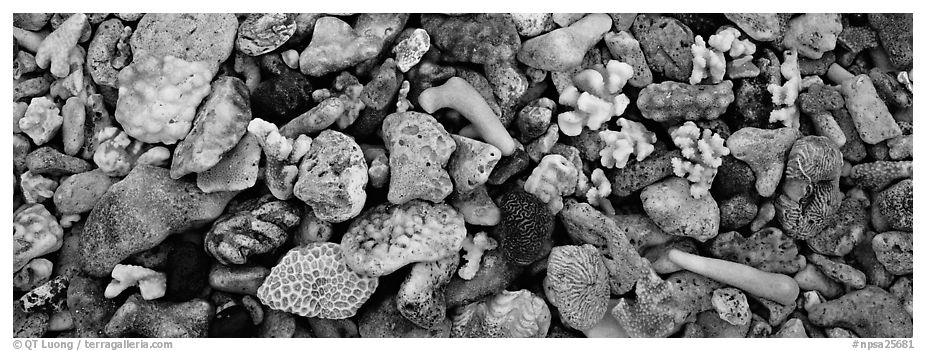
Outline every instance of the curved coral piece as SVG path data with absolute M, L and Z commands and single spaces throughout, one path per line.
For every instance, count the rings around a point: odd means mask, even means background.
M 261 302 L 273 309 L 284 311 L 306 317 L 316 317 L 328 319 L 342 319 L 354 316 L 362 304 L 371 296 L 378 286 L 378 278 L 360 275 L 347 265 L 340 245 L 333 243 L 313 243 L 290 250 L 271 271 L 258 290 L 257 295 Z
M 787 275 L 766 272 L 741 264 L 729 261 L 699 256 L 673 249 L 667 253 L 668 260 L 679 267 L 740 289 L 755 296 L 765 298 L 785 305 L 794 303 L 799 293 L 799 289 L 796 281 Z
M 497 199 L 497 204 L 502 213 L 501 222 L 497 228 L 501 231 L 500 239 L 501 249 L 509 260 L 516 264 L 527 265 L 541 258 L 543 251 L 544 243 L 550 240 L 554 226 L 553 215 L 549 210 L 538 198 L 527 192 L 515 190 L 503 195 Z
M 545 294 L 550 303 L 557 307 L 564 323 L 572 328 L 583 330 L 593 327 L 605 315 L 610 294 L 608 272 L 597 249 L 588 243 L 581 246 L 570 245 L 553 247 L 548 260 L 547 274 L 543 282 Z
M 50 67 L 50 71 L 55 77 L 62 78 L 66 77 L 70 72 L 70 64 L 69 60 L 70 52 L 74 49 L 82 35 L 86 26 L 88 26 L 87 15 L 82 13 L 75 13 L 57 27 L 58 28 L 46 37 L 39 46 L 35 56 L 35 60 L 38 67 L 45 69 Z
M 462 256 L 467 262 L 458 269 L 458 274 L 463 280 L 472 280 L 480 268 L 483 254 L 487 251 L 496 249 L 498 245 L 497 241 L 488 236 L 485 232 L 479 232 L 472 236 L 468 235 L 463 241 L 462 248 L 466 253 Z
M 354 220 L 342 238 L 341 243 L 346 263 L 359 274 L 376 277 L 388 274 L 412 262 L 432 262 L 457 253 L 461 247 L 466 234 L 463 217 L 455 209 L 443 203 L 437 204 L 418 200 L 414 200 L 401 205 L 383 204 L 366 211 Z
M 226 152 L 234 148 L 245 133 L 251 119 L 250 96 L 248 89 L 240 79 L 232 77 L 222 77 L 212 83 L 210 95 L 200 107 L 189 133 L 177 146 L 174 151 L 171 167 L 171 177 L 177 179 L 192 172 L 199 173 L 210 169 L 221 160 Z
M 628 120 L 624 118 L 619 118 L 617 122 L 621 127 L 620 131 L 605 130 L 598 133 L 601 139 L 605 144 L 604 148 L 599 151 L 601 158 L 601 163 L 604 167 L 611 168 L 624 168 L 629 160 L 631 154 L 636 154 L 636 161 L 642 161 L 652 153 L 655 149 L 653 145 L 657 141 L 655 133 L 651 132 L 641 123 Z
M 527 290 L 504 291 L 483 301 L 472 303 L 461 308 L 457 314 L 452 317 L 451 337 L 484 338 L 542 338 L 546 336 L 551 320 L 551 313 L 543 299 Z
M 53 215 L 41 204 L 35 204 L 19 208 L 13 215 L 13 273 L 17 272 L 33 259 L 58 250 L 63 244 L 63 230 Z
M 557 154 L 545 155 L 540 163 L 532 172 L 524 184 L 524 190 L 532 194 L 545 203 L 553 214 L 559 213 L 563 206 L 563 196 L 571 195 L 575 192 L 579 175 L 579 171 L 575 165 L 562 156 Z
M 296 206 L 284 201 L 280 201 L 269 195 L 254 199 L 228 209 L 228 214 L 217 219 L 204 238 L 206 251 L 220 263 L 226 265 L 236 265 L 245 264 L 250 256 L 269 252 L 279 247 L 289 238 L 288 231 L 300 222 L 301 212 Z
M 799 271 L 805 263 L 804 259 L 800 256 L 796 242 L 777 228 L 767 227 L 745 238 L 740 233 L 733 231 L 720 234 L 710 243 L 709 252 L 715 257 L 748 265 L 767 272 L 793 274 Z
M 172 56 L 157 57 L 152 55 L 135 58 L 131 64 L 121 70 L 118 77 L 119 87 L 119 95 L 114 116 L 129 135 L 145 143 L 158 143 L 173 144 L 185 137 L 191 128 L 197 107 L 209 93 L 211 89 L 209 84 L 213 77 L 213 73 L 207 62 L 191 62 Z
M 687 120 L 693 121 L 717 119 L 734 100 L 733 87 L 733 81 L 727 80 L 715 85 L 691 85 L 679 82 L 669 81 L 649 85 L 640 92 L 637 101 L 637 105 L 643 117 L 659 122 L 672 124 Z
M 164 274 L 145 267 L 132 265 L 119 264 L 114 267 L 111 275 L 113 279 L 106 288 L 104 295 L 107 298 L 111 299 L 116 297 L 128 288 L 136 285 L 140 288 L 141 295 L 144 300 L 151 300 L 163 297 L 166 291 L 167 276 Z
M 488 143 L 498 148 L 504 157 L 510 155 L 514 152 L 516 145 L 497 115 L 492 110 L 486 101 L 474 87 L 464 79 L 457 77 L 451 77 L 444 85 L 428 88 L 419 94 L 418 101 L 420 107 L 428 113 L 433 113 L 442 108 L 450 108 L 457 111 L 471 122 L 482 138 Z
M 776 200 L 776 215 L 784 231 L 797 239 L 807 239 L 820 233 L 832 220 L 841 202 L 838 186 L 843 164 L 842 152 L 827 138 L 819 136 L 809 136 L 797 140 L 791 148 L 785 174 L 785 181 L 782 192 Z

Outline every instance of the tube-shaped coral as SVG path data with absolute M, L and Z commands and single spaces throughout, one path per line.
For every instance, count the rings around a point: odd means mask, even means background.
M 691 195 L 695 198 L 700 198 L 708 193 L 718 169 L 722 162 L 722 157 L 727 155 L 731 152 L 724 144 L 724 139 L 718 134 L 714 134 L 710 129 L 704 129 L 700 134 L 700 139 L 698 139 L 699 129 L 694 123 L 689 121 L 671 132 L 673 143 L 682 150 L 682 154 L 685 159 L 673 158 L 672 163 L 675 175 L 686 178 L 693 183 L 691 187 Z
M 621 93 L 622 88 L 633 75 L 633 67 L 628 64 L 615 60 L 610 60 L 605 67 L 600 65 L 579 72 L 573 77 L 572 84 L 566 87 L 559 96 L 559 103 L 573 108 L 576 110 L 562 113 L 557 118 L 557 122 L 564 135 L 575 136 L 580 134 L 584 126 L 592 130 L 597 130 L 614 116 L 621 116 L 630 102 L 628 97 Z
M 618 123 L 621 127 L 620 131 L 607 130 L 599 132 L 599 136 L 606 146 L 599 153 L 602 165 L 608 168 L 624 168 L 629 160 L 631 154 L 635 154 L 638 162 L 643 160 L 655 150 L 653 145 L 656 141 L 656 135 L 648 130 L 642 123 L 631 121 L 623 118 L 619 118 Z
M 740 289 L 755 296 L 766 298 L 785 305 L 793 303 L 798 297 L 799 289 L 795 280 L 788 276 L 776 273 L 769 273 L 738 263 L 699 256 L 673 249 L 667 253 L 668 260 L 679 267 Z
M 452 77 L 443 85 L 426 89 L 418 96 L 418 102 L 422 109 L 429 113 L 433 113 L 442 108 L 450 108 L 458 112 L 471 122 L 483 139 L 488 143 L 500 149 L 504 156 L 511 155 L 515 150 L 515 142 L 502 124 L 499 117 L 494 113 L 485 100 L 476 89 L 465 80 L 458 77 Z

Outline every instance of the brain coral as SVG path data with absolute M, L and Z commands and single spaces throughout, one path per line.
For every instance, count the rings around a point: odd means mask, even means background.
M 549 240 L 552 234 L 554 222 L 552 213 L 548 210 L 546 205 L 533 195 L 524 191 L 516 190 L 501 196 L 496 202 L 502 213 L 502 218 L 497 230 L 501 230 L 501 247 L 507 258 L 516 264 L 527 265 L 539 259 L 543 252 L 542 248 L 545 241 Z
M 351 270 L 345 262 L 340 245 L 327 243 L 313 243 L 290 250 L 272 270 L 270 274 L 259 288 L 257 295 L 261 302 L 273 309 L 297 314 L 306 317 L 317 317 L 327 319 L 342 319 L 354 316 L 359 308 L 372 294 L 378 285 L 378 278 L 362 276 Z

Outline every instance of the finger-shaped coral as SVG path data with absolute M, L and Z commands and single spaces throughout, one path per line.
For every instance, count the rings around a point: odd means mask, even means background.
M 87 218 L 80 244 L 84 271 L 93 276 L 108 276 L 115 265 L 130 255 L 156 246 L 170 235 L 206 225 L 221 215 L 227 203 L 237 193 L 227 192 L 204 194 L 191 181 L 172 180 L 167 169 L 140 164 L 126 178 L 110 187 Z
M 458 112 L 471 122 L 482 139 L 501 150 L 503 156 L 511 155 L 515 148 L 515 143 L 502 124 L 499 118 L 491 109 L 485 100 L 473 86 L 464 79 L 457 77 L 449 78 L 443 85 L 429 88 L 420 93 L 418 102 L 422 109 L 429 113 L 433 113 L 442 108 L 450 108 Z
M 794 143 L 801 137 L 801 133 L 795 128 L 781 128 L 771 130 L 748 127 L 735 131 L 727 140 L 727 146 L 734 157 L 747 163 L 754 172 L 756 177 L 755 186 L 759 194 L 764 197 L 769 197 L 773 195 L 776 189 L 784 171 L 788 153 Z
M 619 118 L 617 122 L 621 127 L 620 131 L 605 130 L 598 133 L 605 146 L 599 153 L 601 157 L 601 163 L 604 167 L 611 168 L 624 168 L 629 160 L 631 154 L 635 154 L 636 161 L 642 161 L 654 151 L 653 145 L 656 141 L 656 135 L 648 130 L 644 125 L 638 122 L 631 121 L 624 118 Z
M 462 215 L 447 204 L 434 204 L 424 201 L 414 200 L 401 205 L 383 204 L 366 211 L 353 221 L 341 241 L 341 248 L 344 252 L 344 258 L 351 269 L 359 274 L 375 277 L 389 274 L 410 263 L 419 262 L 432 262 L 459 252 L 466 234 Z
M 34 204 L 21 207 L 13 214 L 13 260 L 13 272 L 18 271 L 34 258 L 56 251 L 61 248 L 63 241 L 63 230 L 53 215 L 42 204 Z
M 215 314 L 215 307 L 208 301 L 198 298 L 185 302 L 180 303 L 143 300 L 139 294 L 134 294 L 116 311 L 112 318 L 105 326 L 105 335 L 111 337 L 119 337 L 134 334 L 155 338 L 183 338 L 206 337 L 209 324 Z
M 68 57 L 77 44 L 85 28 L 89 25 L 86 14 L 81 13 L 77 13 L 72 15 L 55 30 L 44 39 L 36 52 L 36 62 L 39 68 L 48 69 L 54 76 L 60 78 L 66 77 L 70 72 L 70 65 Z
M 340 245 L 333 243 L 313 243 L 290 250 L 272 270 L 270 274 L 259 288 L 257 295 L 261 302 L 273 309 L 285 311 L 307 317 L 316 317 L 330 319 L 343 319 L 355 315 L 360 306 L 372 295 L 378 285 L 378 278 L 360 275 L 347 265 Z
M 471 280 L 479 270 L 484 252 L 496 249 L 498 245 L 497 241 L 490 237 L 484 232 L 479 232 L 472 236 L 467 235 L 462 245 L 462 249 L 466 252 L 462 257 L 467 261 L 458 269 L 458 275 L 465 280 Z
M 745 238 L 740 233 L 733 231 L 720 234 L 710 243 L 709 251 L 713 257 L 736 262 L 754 267 L 763 271 L 775 273 L 792 274 L 800 270 L 805 263 L 803 257 L 799 255 L 798 248 L 794 240 L 777 228 L 767 227 Z
M 650 84 L 640 92 L 637 101 L 637 105 L 643 117 L 659 122 L 674 124 L 686 120 L 694 121 L 703 120 L 712 120 L 718 118 L 734 100 L 733 87 L 732 81 L 727 80 L 718 84 L 712 85 L 692 85 L 672 81 Z
M 303 74 L 317 77 L 332 72 L 341 70 L 376 56 L 382 47 L 382 39 L 377 36 L 357 31 L 347 23 L 335 17 L 323 17 L 316 20 L 311 42 L 300 55 L 299 66 Z
M 167 278 L 165 274 L 140 266 L 119 264 L 114 267 L 112 274 L 112 280 L 106 288 L 104 295 L 107 298 L 114 298 L 121 294 L 124 290 L 133 286 L 138 286 L 140 291 L 141 297 L 145 300 L 150 300 L 157 299 L 165 295 L 166 289 Z
M 564 28 L 560 28 L 539 36 L 529 39 L 522 44 L 517 56 L 518 61 L 534 68 L 551 71 L 564 71 L 580 65 L 586 52 L 598 42 L 612 26 L 612 20 L 608 15 L 600 14 L 590 14 Z
M 550 240 L 554 226 L 553 215 L 545 204 L 535 196 L 525 191 L 515 190 L 505 194 L 498 198 L 497 203 L 502 213 L 501 222 L 497 228 L 499 232 L 501 248 L 507 258 L 516 264 L 527 265 L 541 258 L 544 244 Z
M 571 195 L 575 192 L 579 172 L 573 164 L 560 155 L 548 155 L 543 157 L 540 163 L 532 172 L 524 184 L 524 190 L 529 193 L 535 196 L 541 201 L 546 204 L 552 214 L 556 214 L 563 208 L 563 196 L 567 196 Z
M 495 166 L 502 156 L 500 150 L 494 146 L 472 139 L 456 135 L 451 135 L 457 146 L 447 165 L 448 172 L 454 182 L 454 191 L 461 193 L 469 193 L 486 182 Z
M 580 246 L 571 245 L 554 247 L 550 253 L 546 277 L 543 282 L 545 295 L 552 305 L 557 307 L 564 324 L 579 330 L 590 329 L 605 315 L 610 293 L 608 281 L 608 272 L 596 248 L 588 244 Z
M 118 77 L 119 87 L 119 96 L 115 112 L 115 117 L 129 135 L 143 142 L 173 144 L 186 136 L 189 131 L 198 106 L 211 90 L 209 83 L 214 75 L 206 62 L 189 61 L 173 56 L 144 56 L 135 58 L 132 64 L 121 70 Z
M 815 236 L 831 223 L 841 202 L 841 195 L 838 188 L 838 183 L 842 170 L 843 160 L 841 152 L 828 138 L 819 136 L 809 136 L 797 140 L 793 145 L 790 152 L 785 173 L 785 181 L 782 192 L 776 200 L 776 215 L 784 231 L 793 237 L 803 240 Z
M 389 151 L 390 180 L 388 198 L 391 203 L 402 204 L 415 199 L 421 199 L 436 202 L 442 201 L 452 191 L 453 187 L 450 176 L 444 169 L 457 146 L 450 135 L 433 116 L 417 112 L 391 113 L 383 122 L 382 128 L 385 145 Z M 505 134 L 504 128 L 499 126 Z
M 798 298 L 799 290 L 797 283 L 790 277 L 782 274 L 765 272 L 739 263 L 699 256 L 673 249 L 668 252 L 667 256 L 670 261 L 682 268 L 740 289 L 755 296 L 766 298 L 784 304 L 792 303 Z
M 353 138 L 343 133 L 331 130 L 324 130 L 317 136 L 300 163 L 298 179 L 294 186 L 294 195 L 311 206 L 318 217 L 323 220 L 337 223 L 345 221 L 358 215 L 365 204 L 367 195 L 365 189 L 368 179 L 367 166 L 360 148 Z
M 667 337 L 677 331 L 686 322 L 699 313 L 711 308 L 710 296 L 712 291 L 720 287 L 719 283 L 699 275 L 687 272 L 680 272 L 674 274 L 664 281 L 654 273 L 647 274 L 636 283 L 636 299 L 621 298 L 618 303 L 610 312 L 629 337 Z
M 452 317 L 451 337 L 484 338 L 545 338 L 551 322 L 551 313 L 543 299 L 527 290 L 518 291 L 504 291 L 485 300 L 467 305 L 458 310 L 457 314 Z
M 680 236 L 691 237 L 702 242 L 714 237 L 719 233 L 720 217 L 720 211 L 717 203 L 709 193 L 699 198 L 691 197 L 691 186 L 687 180 L 676 177 L 670 177 L 657 183 L 647 186 L 640 194 L 640 198 L 643 203 L 643 208 L 653 221 L 668 234 Z
M 445 287 L 450 281 L 456 271 L 459 261 L 459 256 L 455 254 L 432 262 L 422 262 L 416 263 L 399 287 L 396 297 L 396 302 L 398 310 L 402 316 L 420 327 L 430 330 L 441 329 L 447 317 L 447 308 L 445 296 Z
M 234 148 L 245 133 L 248 125 L 251 120 L 251 115 L 249 91 L 241 80 L 233 77 L 221 77 L 212 83 L 210 94 L 199 108 L 190 131 L 174 150 L 171 167 L 171 178 L 178 179 L 189 173 L 199 173 L 210 169 L 220 161 L 226 152 Z
M 875 286 L 868 286 L 861 290 L 851 292 L 837 299 L 816 305 L 808 309 L 808 318 L 813 324 L 825 327 L 842 327 L 853 331 L 861 337 L 885 337 L 892 338 L 913 337 L 913 322 L 912 317 L 903 307 L 899 299 L 893 295 Z
M 592 132 L 598 130 L 613 117 L 622 115 L 630 102 L 626 95 L 621 94 L 621 90 L 633 73 L 633 68 L 628 64 L 611 59 L 605 66 L 597 65 L 592 68 L 580 71 L 572 79 L 569 85 L 563 89 L 558 99 L 560 104 L 572 107 L 576 110 L 562 113 L 557 116 L 557 123 L 566 136 L 578 136 L 584 127 L 588 127 Z
M 226 265 L 233 264 L 244 264 L 250 256 L 270 252 L 284 243 L 289 238 L 288 231 L 299 223 L 301 212 L 296 206 L 285 201 L 277 200 L 268 194 L 260 198 L 251 200 L 236 206 L 230 207 L 227 215 L 217 219 L 205 236 L 205 247 L 207 252 L 221 263 Z
M 877 234 L 872 240 L 872 247 L 877 258 L 890 273 L 897 275 L 913 274 L 913 240 L 912 233 L 896 231 Z

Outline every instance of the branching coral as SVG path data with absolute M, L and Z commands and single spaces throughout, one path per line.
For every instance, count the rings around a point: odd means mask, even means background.
M 691 195 L 695 198 L 700 198 L 708 193 L 718 169 L 722 162 L 722 157 L 727 155 L 731 152 L 724 144 L 724 139 L 707 128 L 701 131 L 699 140 L 699 129 L 694 123 L 689 121 L 671 132 L 673 143 L 682 150 L 682 154 L 685 159 L 673 158 L 672 163 L 675 175 L 686 178 L 693 183 L 691 187 Z
M 610 60 L 605 67 L 600 65 L 579 72 L 573 77 L 572 85 L 566 87 L 559 96 L 559 103 L 573 108 L 576 110 L 562 113 L 557 116 L 557 122 L 563 133 L 568 136 L 576 136 L 580 134 L 584 126 L 592 130 L 597 130 L 614 116 L 621 116 L 630 102 L 628 97 L 620 92 L 633 74 L 633 67 L 628 64 L 615 60 Z
M 106 288 L 104 296 L 110 299 L 114 298 L 121 294 L 125 289 L 137 285 L 140 290 L 142 298 L 146 300 L 151 300 L 160 298 L 165 295 L 167 278 L 165 274 L 140 266 L 120 264 L 115 266 L 111 274 L 113 279 Z
M 539 164 L 532 172 L 524 184 L 524 190 L 533 195 L 545 203 L 553 214 L 559 213 L 563 206 L 563 196 L 567 196 L 571 195 L 575 192 L 578 179 L 579 172 L 575 165 L 567 160 L 562 155 L 551 154 L 544 157 Z
M 769 120 L 772 124 L 777 121 L 788 127 L 799 128 L 799 113 L 795 104 L 797 98 L 800 90 L 802 80 L 800 76 L 800 70 L 797 60 L 797 53 L 793 51 L 787 50 L 784 53 L 785 60 L 781 64 L 781 74 L 787 81 L 782 85 L 772 83 L 768 85 L 767 89 L 772 95 L 772 103 L 780 106 L 771 112 Z
M 85 28 L 88 24 L 86 15 L 82 13 L 77 13 L 72 15 L 42 41 L 36 53 L 35 59 L 38 67 L 45 69 L 50 67 L 50 72 L 55 76 L 61 78 L 68 76 L 70 72 L 70 64 L 69 60 L 70 52 L 74 50 Z
M 711 47 L 721 52 L 726 52 L 733 58 L 737 58 L 743 56 L 749 56 L 755 53 L 756 49 L 755 45 L 747 39 L 738 39 L 740 36 L 740 32 L 735 28 L 729 27 L 717 32 L 709 38 L 708 43 Z
M 459 268 L 458 275 L 465 280 L 471 280 L 479 270 L 484 251 L 494 250 L 499 245 L 495 240 L 487 236 L 485 232 L 480 232 L 472 236 L 468 236 L 463 240 L 462 249 L 467 252 L 463 257 L 467 262 Z
M 693 68 L 689 80 L 689 84 L 700 84 L 705 78 L 709 78 L 709 83 L 712 84 L 720 83 L 723 79 L 726 72 L 726 62 L 723 53 L 719 49 L 708 48 L 702 36 L 695 36 L 694 42 L 691 46 Z M 711 36 L 712 45 L 715 36 Z
M 592 173 L 591 177 L 591 181 L 594 186 L 589 188 L 586 193 L 586 197 L 589 203 L 594 206 L 605 207 L 610 207 L 607 198 L 611 193 L 611 184 L 610 182 L 601 169 L 596 168 Z M 611 211 L 613 211 L 612 207 Z
M 258 142 L 268 158 L 278 161 L 282 161 L 288 164 L 296 164 L 307 152 L 311 145 L 312 139 L 305 135 L 301 135 L 295 140 L 282 135 L 276 125 L 259 118 L 255 118 L 248 123 L 247 131 L 257 137 Z
M 605 130 L 598 133 L 605 146 L 599 153 L 601 157 L 601 164 L 608 168 L 624 168 L 629 160 L 631 154 L 636 154 L 636 161 L 642 161 L 654 151 L 653 145 L 656 141 L 656 135 L 648 130 L 642 123 L 628 120 L 624 118 L 619 118 L 617 122 L 621 127 L 620 131 Z
M 273 269 L 258 290 L 257 295 L 261 302 L 274 309 L 296 314 L 306 317 L 316 317 L 328 319 L 342 319 L 354 316 L 359 308 L 372 294 L 378 286 L 378 278 L 364 276 L 352 271 L 345 261 L 340 244 L 327 243 L 313 243 L 290 250 Z

